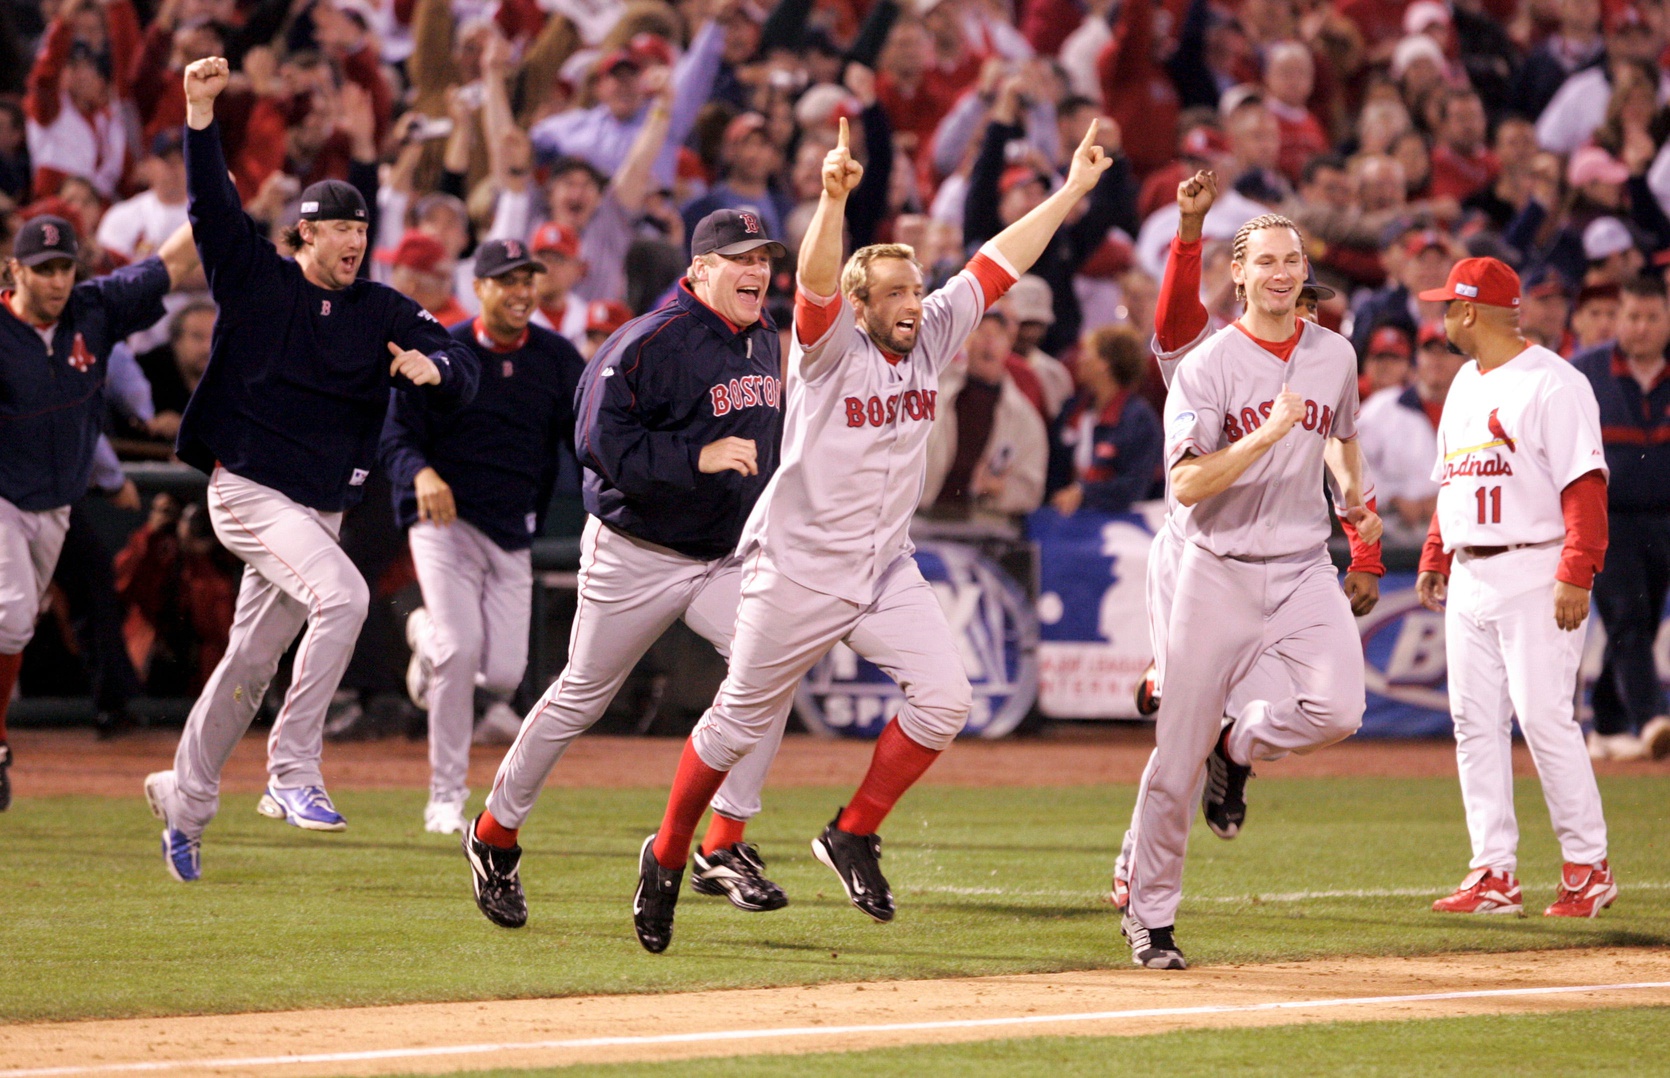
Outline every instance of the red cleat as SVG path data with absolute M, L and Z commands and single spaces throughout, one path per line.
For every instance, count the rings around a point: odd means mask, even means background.
M 1135 705 L 1140 716 L 1154 715 L 1160 708 L 1161 700 L 1154 688 L 1155 664 L 1151 662 L 1136 683 L 1134 690 Z
M 1544 912 L 1544 916 L 1559 917 L 1592 918 L 1615 901 L 1619 890 L 1606 860 L 1597 865 L 1563 863 L 1561 886 L 1555 901 Z
M 1523 914 L 1523 902 L 1520 884 L 1511 872 L 1497 872 L 1490 869 L 1476 869 L 1468 875 L 1454 893 L 1433 903 L 1433 911 L 1440 912 L 1475 914 Z

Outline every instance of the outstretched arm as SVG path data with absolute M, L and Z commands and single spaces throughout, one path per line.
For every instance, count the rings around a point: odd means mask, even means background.
M 1099 124 L 1097 120 L 1091 124 L 1073 157 L 1066 183 L 1042 203 L 989 241 L 1014 269 L 1017 274 L 1024 274 L 1037 260 L 1074 206 L 1097 185 L 1101 176 L 1114 163 L 1095 142 Z
M 833 296 L 838 292 L 843 248 L 843 227 L 847 199 L 862 179 L 864 169 L 850 154 L 848 122 L 843 117 L 839 122 L 838 145 L 826 155 L 822 172 L 823 191 L 799 251 L 797 263 L 798 284 L 801 288 L 818 296 Z

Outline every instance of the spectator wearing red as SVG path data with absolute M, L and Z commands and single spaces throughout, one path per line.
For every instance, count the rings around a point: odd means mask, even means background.
M 608 338 L 633 318 L 631 311 L 621 302 L 610 300 L 594 300 L 585 305 L 584 336 L 579 348 L 583 358 L 589 360 Z
M 1313 157 L 1329 151 L 1329 142 L 1321 123 L 1307 107 L 1315 82 L 1315 65 L 1310 49 L 1297 41 L 1283 41 L 1272 47 L 1266 55 L 1264 67 L 1265 104 L 1277 123 L 1280 145 L 1277 167 L 1290 182 L 1297 182 L 1306 163 Z
M 28 147 L 34 168 L 34 190 L 37 198 L 53 194 L 65 176 L 86 177 L 107 200 L 115 195 L 126 168 L 127 134 L 116 111 L 111 58 L 74 37 L 72 22 L 62 14 L 50 24 L 43 46 L 29 75 L 26 102 Z
M 1431 168 L 1429 187 L 1429 198 L 1465 200 L 1485 189 L 1494 181 L 1499 167 L 1495 154 L 1486 146 L 1487 126 L 1484 106 L 1478 94 L 1470 89 L 1456 88 L 1446 91 L 1440 101 L 1436 142 L 1430 154 Z
M 453 289 L 454 264 L 439 240 L 424 232 L 414 229 L 406 232 L 392 252 L 379 251 L 375 257 L 391 266 L 390 285 L 415 301 L 442 326 L 450 327 L 468 319 L 468 313 L 458 302 Z
M 547 221 L 536 229 L 529 245 L 531 252 L 545 268 L 546 273 L 534 275 L 537 308 L 530 321 L 559 333 L 580 348 L 586 339 L 587 305 L 582 301 L 571 301 L 570 291 L 586 273 L 586 263 L 582 257 L 580 234 L 569 225 L 554 221 Z
M 933 37 L 919 20 L 903 19 L 894 25 L 880 58 L 876 86 L 876 96 L 895 132 L 913 139 L 913 148 L 929 146 L 939 123 L 959 96 L 962 88 L 956 87 L 937 70 Z
M 1152 0 L 1127 0 L 1118 7 L 1113 37 L 1101 52 L 1096 66 L 1102 89 L 1104 109 L 1120 126 L 1125 138 L 1124 149 L 1138 178 L 1168 163 L 1175 149 L 1181 104 L 1172 76 L 1161 63 L 1163 42 L 1155 27 L 1158 20 L 1171 17 Z

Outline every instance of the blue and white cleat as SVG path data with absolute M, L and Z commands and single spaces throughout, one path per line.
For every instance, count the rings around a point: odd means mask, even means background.
M 184 832 L 175 828 L 169 820 L 168 809 L 176 789 L 175 775 L 172 769 L 148 774 L 143 787 L 151 813 L 166 824 L 162 834 L 162 850 L 165 866 L 172 877 L 180 882 L 192 882 L 200 879 L 200 839 L 189 838 Z
M 321 785 L 288 788 L 278 787 L 270 783 L 257 806 L 258 813 L 276 820 L 282 820 L 299 828 L 315 831 L 340 832 L 346 830 L 346 820 L 335 808 L 328 794 Z

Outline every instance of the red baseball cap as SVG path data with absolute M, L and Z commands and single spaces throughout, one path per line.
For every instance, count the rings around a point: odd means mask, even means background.
M 1006 169 L 1001 175 L 999 183 L 1000 194 L 1006 194 L 1019 185 L 1034 182 L 1042 183 L 1047 193 L 1051 186 L 1050 180 L 1040 171 L 1028 165 L 1015 165 Z
M 1392 325 L 1383 325 L 1375 330 L 1371 336 L 1365 354 L 1371 356 L 1379 354 L 1394 354 L 1406 359 L 1410 356 L 1411 350 L 1408 337 L 1403 331 Z
M 622 303 L 610 300 L 594 300 L 588 304 L 586 311 L 585 333 L 613 333 L 632 318 L 631 311 Z
M 1427 323 L 1420 328 L 1418 339 L 1421 348 L 1433 343 L 1443 343 L 1447 340 L 1443 323 Z
M 571 259 L 580 258 L 581 243 L 577 232 L 569 226 L 553 221 L 547 221 L 536 230 L 529 245 L 530 249 L 536 254 L 547 252 L 559 254 Z
M 377 261 L 396 266 L 402 266 L 422 272 L 439 272 L 438 267 L 448 259 L 445 249 L 437 239 L 427 233 L 413 229 L 405 232 L 394 250 L 379 251 L 375 256 Z
M 1412 256 L 1417 255 L 1434 248 L 1448 251 L 1448 245 L 1445 237 L 1441 232 L 1431 229 L 1410 232 L 1404 239 L 1403 244 L 1406 253 Z
M 1431 302 L 1466 300 L 1482 305 L 1511 308 L 1519 308 L 1521 289 L 1519 276 L 1512 268 L 1495 258 L 1465 258 L 1453 266 L 1444 287 L 1418 293 L 1419 300 Z

